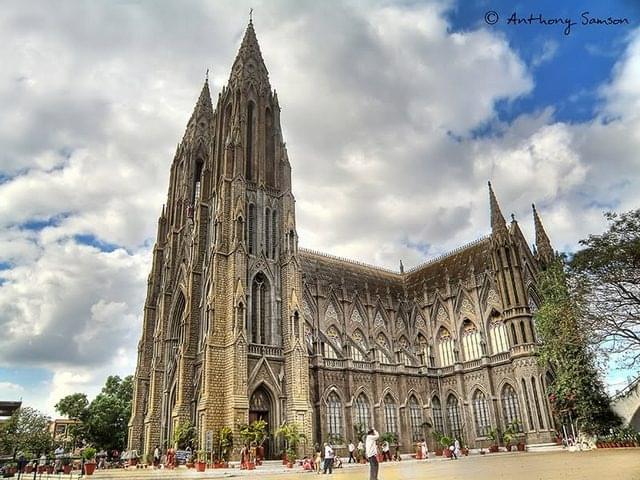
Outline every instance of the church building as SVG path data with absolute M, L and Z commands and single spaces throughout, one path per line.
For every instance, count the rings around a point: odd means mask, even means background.
M 305 450 L 329 439 L 339 445 L 356 439 L 356 430 L 373 426 L 381 433 L 394 433 L 402 452 L 412 451 L 414 443 L 426 438 L 433 450 L 432 432 L 437 431 L 459 439 L 470 447 L 487 447 L 489 430 L 515 426 L 528 444 L 550 441 L 554 424 L 545 390 L 550 374 L 537 364 L 537 341 L 533 316 L 538 304 L 535 279 L 541 267 L 555 255 L 534 206 L 536 246 L 532 252 L 515 219 L 506 223 L 493 190 L 489 184 L 490 234 L 408 270 L 393 271 L 299 247 L 289 159 L 281 130 L 278 97 L 271 85 L 251 21 L 247 28 L 228 80 L 214 107 L 206 80 L 171 165 L 167 201 L 158 220 L 135 377 L 132 415 L 129 424 L 128 447 L 145 455 L 157 445 L 172 445 L 175 429 L 187 422 L 195 427 L 197 448 L 204 450 L 221 427 L 230 426 L 237 436 L 238 426 L 259 419 L 266 419 L 271 436 L 265 445 L 268 457 L 276 457 L 282 446 L 273 434 L 283 422 L 296 422 L 307 437 Z

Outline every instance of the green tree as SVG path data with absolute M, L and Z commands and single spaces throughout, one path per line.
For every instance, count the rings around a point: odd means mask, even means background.
M 640 209 L 621 214 L 609 213 L 605 215 L 610 225 L 602 235 L 591 235 L 580 243 L 584 248 L 577 252 L 570 263 L 571 273 L 585 301 L 585 320 L 601 349 L 606 355 L 615 355 L 616 362 L 627 368 L 639 369 L 640 363 Z
M 49 418 L 33 408 L 28 407 L 24 407 L 15 411 L 8 421 L 0 425 L 0 451 L 4 451 L 8 452 L 15 458 L 16 454 L 21 451 L 28 457 L 36 457 L 42 454 L 50 452 L 52 448 L 52 438 L 48 430 L 49 422 Z
M 548 387 L 548 394 L 555 414 L 564 422 L 568 421 L 569 416 L 575 421 L 580 429 L 587 433 L 598 433 L 618 424 L 617 418 L 610 408 L 609 401 L 594 361 L 593 349 L 587 340 L 588 332 L 581 323 L 583 316 L 580 302 L 568 285 L 564 262 L 561 258 L 556 258 L 538 276 L 538 287 L 542 302 L 541 306 L 535 315 L 536 327 L 542 342 L 540 349 L 539 361 L 544 368 L 551 367 L 555 376 L 554 380 Z
M 82 419 L 86 412 L 89 403 L 86 394 L 82 393 L 75 393 L 62 398 L 55 406 L 55 409 L 61 414 L 66 416 L 71 419 Z
M 120 450 L 125 449 L 128 424 L 131 413 L 131 407 L 133 392 L 133 376 L 128 376 L 123 379 L 118 376 L 108 376 L 101 391 L 88 405 L 85 393 L 74 393 L 63 398 L 56 404 L 56 408 L 61 414 L 81 420 L 82 424 L 76 427 L 71 433 L 74 438 L 82 438 L 91 443 L 100 449 L 111 450 L 115 449 Z

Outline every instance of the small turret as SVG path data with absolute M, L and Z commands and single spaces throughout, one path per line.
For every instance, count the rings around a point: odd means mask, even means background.
M 536 244 L 537 257 L 540 262 L 545 265 L 552 261 L 554 255 L 554 251 L 551 245 L 548 235 L 547 235 L 539 215 L 534 204 L 532 204 L 533 215 L 534 219 Z

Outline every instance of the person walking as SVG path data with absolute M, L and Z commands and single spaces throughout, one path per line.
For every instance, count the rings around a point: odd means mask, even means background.
M 428 460 L 428 452 L 427 443 L 425 439 L 423 438 L 421 443 L 420 445 L 422 456 L 422 457 L 424 460 Z
M 378 432 L 372 427 L 368 432 L 365 441 L 365 454 L 369 462 L 370 470 L 369 480 L 378 480 L 378 474 L 379 464 L 377 458 L 378 451 L 376 441 L 378 440 L 379 436 Z
M 355 446 L 351 440 L 348 445 L 349 457 L 348 463 L 357 463 L 355 458 L 354 455 L 355 450 Z
M 332 474 L 333 465 L 334 459 L 334 451 L 332 447 L 329 443 L 324 443 L 324 467 L 323 474 L 328 474 L 326 473 Z
M 319 444 L 316 444 L 315 452 L 314 467 L 317 474 L 321 474 L 321 465 L 322 457 L 321 450 Z
M 153 464 L 154 468 L 159 468 L 161 455 L 159 446 L 157 444 L 154 449 L 153 456 Z
M 459 457 L 461 453 L 460 447 L 460 443 L 458 439 L 456 437 L 454 440 L 454 451 L 456 459 L 459 458 Z
M 389 442 L 385 440 L 382 445 L 383 461 L 391 461 L 390 448 Z

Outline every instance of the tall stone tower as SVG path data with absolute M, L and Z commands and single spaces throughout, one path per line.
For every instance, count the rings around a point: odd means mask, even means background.
M 280 129 L 280 109 L 276 93 L 272 89 L 251 21 L 247 28 L 227 84 L 221 91 L 214 111 L 206 81 L 172 164 L 167 203 L 160 217 L 144 313 L 143 334 L 139 345 L 132 415 L 129 426 L 129 448 L 148 453 L 157 445 L 172 445 L 177 427 L 188 422 L 196 428 L 196 442 L 203 450 L 222 426 L 231 427 L 237 433 L 237 426 L 259 418 L 266 419 L 272 433 L 283 421 L 296 421 L 310 439 L 312 432 L 307 350 L 304 343 L 300 304 L 302 283 L 295 218 L 295 202 L 291 189 L 291 169 Z M 272 443 L 266 450 L 276 451 Z

